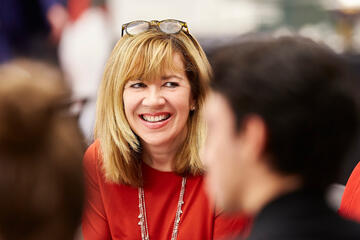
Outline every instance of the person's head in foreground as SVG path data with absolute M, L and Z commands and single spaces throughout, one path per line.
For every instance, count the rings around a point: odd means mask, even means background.
M 211 70 L 205 54 L 195 39 L 189 33 L 185 22 L 174 20 L 166 20 L 159 22 L 134 21 L 123 26 L 123 35 L 116 45 L 108 61 L 100 88 L 98 99 L 95 138 L 99 139 L 106 177 L 109 181 L 137 186 L 142 185 L 140 166 L 141 161 L 145 161 L 153 167 L 165 171 L 173 171 L 181 175 L 198 174 L 203 170 L 198 154 L 198 149 L 202 140 L 203 125 L 200 116 L 201 111 Z M 163 163 L 156 166 L 151 157 L 154 152 L 166 153 Z
M 83 184 L 82 167 L 83 141 L 75 118 L 68 113 L 67 108 L 68 90 L 65 86 L 60 73 L 54 68 L 45 64 L 28 60 L 16 60 L 0 67 L 0 196 L 0 239 L 7 240 L 29 239 L 33 240 L 50 239 L 73 239 L 80 224 L 83 200 Z
M 342 59 L 327 47 L 317 44 L 311 40 L 298 37 L 283 37 L 277 39 L 273 38 L 238 43 L 218 49 L 211 58 L 214 71 L 214 79 L 212 83 L 212 93 L 206 105 L 205 112 L 208 125 L 208 137 L 204 150 L 204 160 L 208 170 L 210 192 L 225 209 L 243 211 L 249 214 L 256 215 L 269 203 L 280 196 L 300 189 L 321 195 L 329 184 L 333 182 L 342 160 L 353 140 L 356 130 L 356 110 L 352 98 L 342 86 L 345 76 L 345 69 Z M 289 209 L 283 209 L 276 214 L 286 214 Z

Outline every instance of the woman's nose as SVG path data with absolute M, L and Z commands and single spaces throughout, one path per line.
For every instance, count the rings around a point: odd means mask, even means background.
M 143 100 L 143 104 L 144 106 L 153 107 L 162 106 L 164 103 L 165 105 L 165 100 L 161 93 L 160 89 L 158 89 L 155 87 L 149 87 L 147 92 Z

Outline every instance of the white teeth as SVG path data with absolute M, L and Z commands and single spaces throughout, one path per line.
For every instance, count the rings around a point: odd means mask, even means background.
M 171 115 L 167 114 L 166 115 L 152 116 L 142 115 L 143 119 L 149 122 L 156 122 L 161 121 L 166 119 Z

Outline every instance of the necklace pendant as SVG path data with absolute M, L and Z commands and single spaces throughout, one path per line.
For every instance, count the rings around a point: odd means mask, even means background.
M 138 218 L 140 219 L 138 223 L 141 229 L 141 239 L 144 240 L 149 240 L 149 235 L 146 216 L 146 212 L 145 201 L 144 192 L 143 188 L 139 187 L 138 189 L 139 205 L 139 212 Z M 178 229 L 179 229 L 180 217 L 183 212 L 181 208 L 184 203 L 183 197 L 184 197 L 185 190 L 186 184 L 186 177 L 183 177 L 182 182 L 181 190 L 180 191 L 178 203 L 177 207 L 177 211 L 175 217 L 172 235 L 170 240 L 175 240 L 177 239 Z

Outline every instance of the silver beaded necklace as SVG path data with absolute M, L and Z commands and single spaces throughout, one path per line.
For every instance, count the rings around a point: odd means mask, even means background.
M 138 215 L 139 220 L 138 225 L 140 226 L 141 230 L 141 234 L 142 240 L 149 240 L 148 223 L 147 225 L 146 209 L 145 204 L 144 189 L 141 187 L 138 188 L 139 206 L 139 217 Z M 180 221 L 180 217 L 183 212 L 182 210 L 182 206 L 184 203 L 183 199 L 185 191 L 186 183 L 186 177 L 182 177 L 182 184 L 180 192 L 175 219 L 172 234 L 171 240 L 176 240 L 177 238 L 178 230 Z

